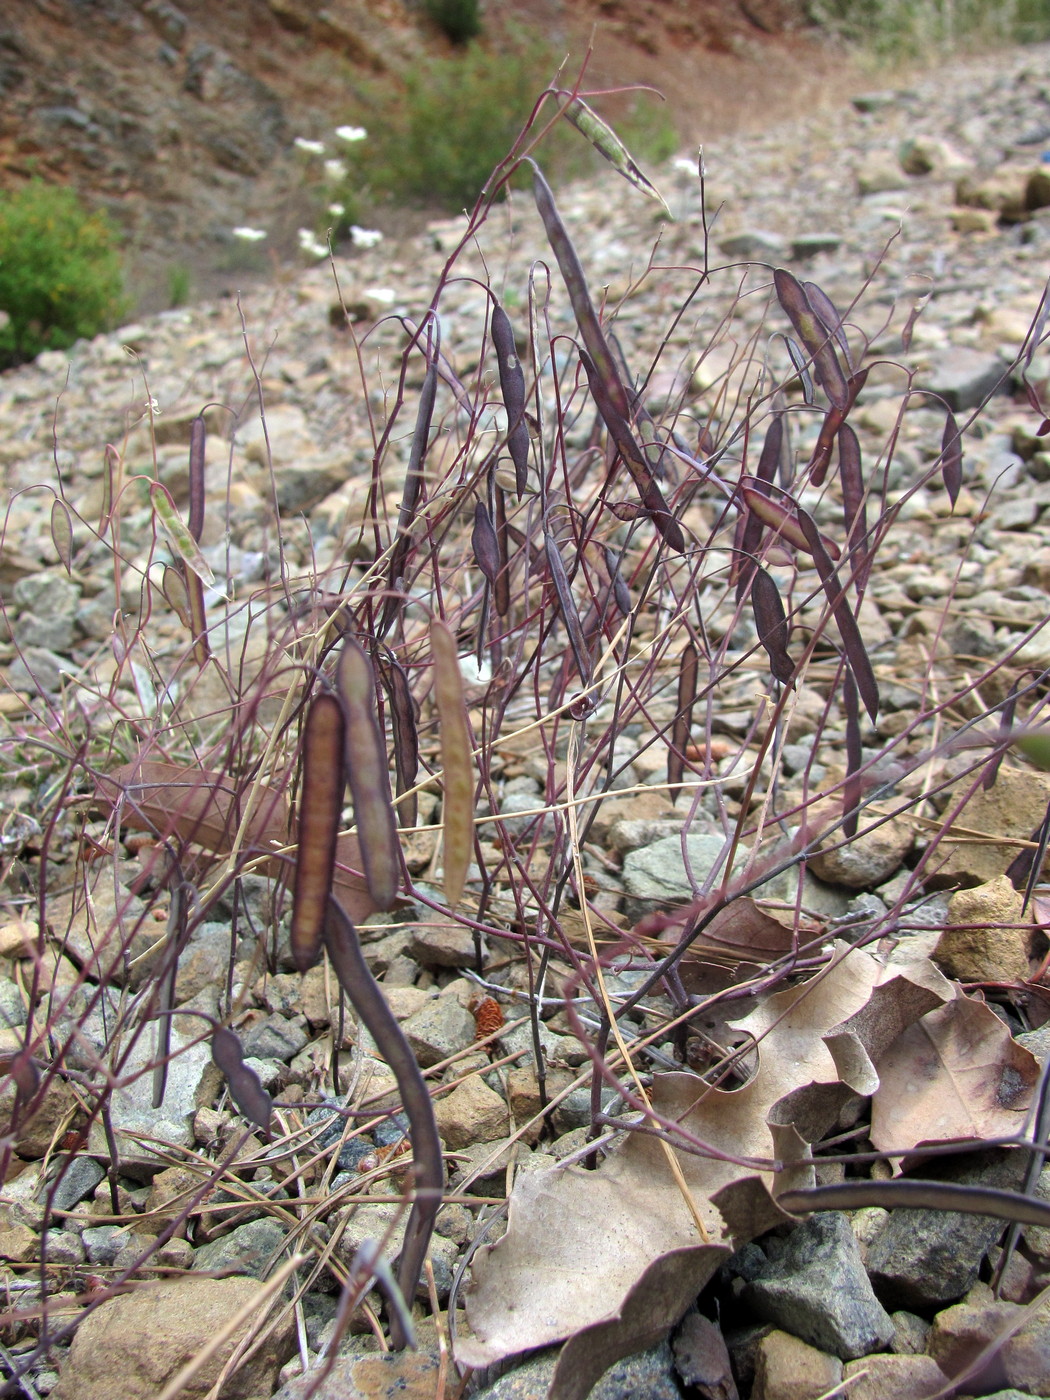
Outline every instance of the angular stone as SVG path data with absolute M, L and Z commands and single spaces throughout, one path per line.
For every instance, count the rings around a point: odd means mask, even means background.
M 991 395 L 1006 389 L 1008 382 L 1005 363 L 996 355 L 977 350 L 967 346 L 952 346 L 934 355 L 925 370 L 921 370 L 917 376 L 917 387 L 942 397 L 949 408 L 958 413 L 980 406 Z
M 261 1286 L 256 1280 L 239 1277 L 217 1279 L 190 1276 L 127 1293 L 104 1303 L 80 1323 L 57 1388 L 50 1393 L 57 1400 L 123 1400 L 154 1400 L 178 1371 L 209 1344 L 234 1315 L 258 1296 Z M 223 1400 L 245 1400 L 273 1393 L 281 1367 L 295 1346 L 295 1321 L 290 1309 L 281 1314 L 279 1309 L 268 1315 L 275 1324 L 257 1351 L 223 1384 Z M 180 1393 L 184 1400 L 201 1400 L 215 1384 L 233 1350 L 260 1315 L 253 1315 L 224 1340 Z
M 458 924 L 428 923 L 413 929 L 408 948 L 409 955 L 420 965 L 446 967 L 475 967 L 477 956 L 473 934 Z
M 844 1363 L 836 1356 L 832 1356 L 809 1345 L 787 1332 L 775 1330 L 759 1340 L 755 1354 L 755 1377 L 750 1400 L 816 1400 L 841 1383 Z
M 947 1375 L 955 1375 L 967 1368 L 993 1339 L 1003 1334 L 1012 1326 L 1023 1311 L 1019 1305 L 995 1299 L 987 1285 L 978 1285 L 965 1300 L 938 1313 L 931 1328 L 928 1346 L 929 1355 Z M 980 1372 L 967 1384 L 972 1393 L 983 1394 L 1005 1387 L 1008 1383 L 1001 1350 L 997 1350 Z
M 370 1400 L 433 1400 L 438 1377 L 438 1359 L 430 1353 L 406 1350 L 378 1355 L 337 1355 L 324 1379 L 318 1386 L 315 1375 L 297 1376 L 286 1382 L 273 1396 L 273 1400 L 303 1400 L 308 1395 L 314 1400 L 345 1400 L 347 1396 L 366 1397 Z
M 507 1135 L 510 1127 L 507 1105 L 503 1098 L 488 1087 L 481 1075 L 470 1075 L 449 1094 L 437 1098 L 434 1107 L 439 1132 L 447 1148 L 454 1150 L 479 1142 L 489 1142 Z
M 825 253 L 835 253 L 842 243 L 842 237 L 839 233 L 825 232 L 813 232 L 796 235 L 791 241 L 791 252 L 793 259 L 801 261 Z
M 914 842 L 914 830 L 911 823 L 902 819 L 892 818 L 869 830 L 860 830 L 855 838 L 846 845 L 819 852 L 808 862 L 809 868 L 818 878 L 830 884 L 844 886 L 850 889 L 874 889 L 896 874 Z
M 745 1285 L 744 1298 L 759 1316 L 822 1350 L 849 1361 L 887 1345 L 895 1333 L 892 1321 L 875 1296 L 863 1267 L 858 1246 L 847 1217 L 839 1211 L 818 1214 L 795 1228 L 785 1240 L 770 1239 L 770 1255 L 758 1276 Z
M 628 895 L 627 910 L 629 917 L 636 920 L 649 912 L 687 902 L 692 889 L 683 857 L 681 838 L 670 836 L 626 854 L 623 867 L 623 882 Z M 686 846 L 692 877 L 698 883 L 702 883 L 714 863 L 724 851 L 725 844 L 722 837 L 713 835 L 691 835 L 686 837 Z
M 236 1227 L 228 1234 L 195 1249 L 192 1267 L 197 1270 L 219 1271 L 223 1270 L 262 1278 L 272 1269 L 273 1257 L 280 1251 L 287 1231 L 276 1220 L 263 1218 Z
M 60 1178 L 48 1188 L 47 1196 L 53 1209 L 66 1211 L 70 1210 L 93 1191 L 106 1175 L 102 1166 L 89 1156 L 77 1156 L 64 1162 Z
M 897 1209 L 891 1212 L 888 1224 L 868 1249 L 867 1270 L 880 1299 L 894 1307 L 925 1308 L 946 1304 L 962 1296 L 975 1282 L 982 1260 L 1002 1232 L 1002 1223 L 987 1217 L 928 1209 Z M 981 1185 L 1008 1190 L 1018 1188 L 1023 1170 L 1015 1155 L 1002 1151 L 978 1154 L 939 1170 L 937 1176 L 964 1185 Z
M 273 1059 L 287 1063 L 306 1046 L 308 1039 L 306 1032 L 292 1020 L 275 1012 L 256 1024 L 242 1034 L 242 1048 L 245 1056 L 263 1059 Z
M 454 996 L 439 996 L 431 999 L 426 1006 L 402 1023 L 402 1028 L 415 1055 L 423 1069 L 432 1066 L 472 1044 L 475 1036 L 475 1025 L 473 1017 Z
M 783 256 L 786 246 L 786 241 L 782 236 L 765 230 L 754 229 L 728 235 L 719 241 L 719 248 L 727 257 L 749 259 L 775 259 Z
M 847 1394 L 854 1400 L 898 1400 L 906 1395 L 909 1400 L 915 1400 L 939 1394 L 947 1382 L 947 1378 L 932 1358 L 924 1355 L 871 1355 L 845 1364 L 843 1380 L 848 1384 Z
M 29 1226 L 18 1224 L 0 1231 L 0 1257 L 15 1262 L 29 1262 L 37 1257 L 39 1250 L 39 1236 Z
M 992 837 L 1029 839 L 1044 819 L 1050 798 L 1050 775 L 1034 771 L 1023 771 L 1003 765 L 991 790 L 986 791 L 970 777 L 964 778 L 947 796 L 953 808 L 963 793 L 970 793 L 957 819 L 957 825 L 965 831 L 985 833 Z M 963 831 L 947 849 L 946 858 L 931 876 L 931 884 L 936 887 L 983 884 L 1003 874 L 1018 852 L 1010 840 L 968 841 Z
M 1029 975 L 1028 936 L 1022 911 L 1024 899 L 1005 874 L 984 884 L 958 891 L 950 897 L 948 908 L 949 927 L 941 933 L 934 955 L 935 960 L 947 975 L 966 982 L 1025 981 Z

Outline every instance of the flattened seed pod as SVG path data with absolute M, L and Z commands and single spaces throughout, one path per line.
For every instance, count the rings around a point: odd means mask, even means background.
M 342 707 L 334 695 L 323 693 L 313 698 L 307 715 L 303 746 L 301 799 L 290 940 L 293 959 L 302 973 L 315 962 L 321 947 L 326 911 L 334 871 L 337 839 L 345 788 L 344 765 L 344 720 Z
M 444 773 L 443 842 L 444 890 L 450 907 L 454 909 L 462 895 L 473 849 L 474 783 L 473 754 L 467 717 L 464 691 L 455 638 L 446 624 L 436 617 L 429 626 L 434 675 L 434 697 L 439 722 L 442 765 Z
M 517 353 L 512 326 L 504 309 L 497 302 L 493 308 L 491 318 L 491 333 L 497 361 L 501 393 L 508 420 L 507 447 L 514 465 L 516 489 L 519 499 L 524 492 L 527 482 L 528 458 L 530 441 L 528 427 L 525 417 L 525 378 Z
M 388 911 L 396 901 L 400 878 L 400 849 L 390 787 L 386 748 L 376 709 L 374 672 L 364 649 L 350 638 L 343 645 L 337 669 L 337 683 L 345 712 L 345 757 L 365 875 L 368 890 L 379 909 Z

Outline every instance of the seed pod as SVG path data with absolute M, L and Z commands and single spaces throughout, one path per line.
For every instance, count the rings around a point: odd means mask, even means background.
M 821 536 L 812 517 L 800 509 L 798 513 L 800 524 L 805 534 L 841 637 L 843 645 L 858 691 L 873 724 L 876 723 L 879 706 L 879 691 L 870 660 L 864 647 L 857 621 L 847 601 Z
M 782 599 L 778 588 L 765 570 L 756 568 L 751 587 L 751 599 L 758 637 L 768 656 L 772 674 L 781 684 L 790 685 L 794 676 L 795 667 L 787 648 L 790 634 Z
M 213 1060 L 226 1077 L 233 1100 L 243 1117 L 268 1135 L 272 1108 L 272 1098 L 262 1085 L 256 1072 L 244 1063 L 242 1046 L 237 1035 L 231 1029 L 220 1026 L 213 1031 L 211 1042 Z
M 496 355 L 502 397 L 508 420 L 507 448 L 514 464 L 516 491 L 520 499 L 526 489 L 530 438 L 525 413 L 525 378 L 518 356 L 512 327 L 504 308 L 496 302 L 491 313 L 491 334 Z
M 953 508 L 962 486 L 962 466 L 963 458 L 960 435 L 957 422 L 953 413 L 948 411 L 946 418 L 941 447 L 942 479 Z
M 319 955 L 327 906 L 334 871 L 338 831 L 345 790 L 344 763 L 345 724 L 342 707 L 333 694 L 321 693 L 312 700 L 306 718 L 302 760 L 302 786 L 290 940 L 293 957 L 300 972 L 306 972 Z
M 496 532 L 487 507 L 484 502 L 478 501 L 475 506 L 475 517 L 472 535 L 472 547 L 475 559 L 479 568 L 489 584 L 494 585 L 500 566 L 499 547 Z
M 394 740 L 395 767 L 397 778 L 397 792 L 399 799 L 414 787 L 417 779 L 419 753 L 415 706 L 405 673 L 399 664 L 392 659 L 381 668 L 390 703 L 390 714 Z M 401 824 L 407 828 L 416 825 L 417 801 L 414 794 L 410 799 L 398 803 Z
M 676 802 L 684 773 L 686 750 L 690 741 L 693 709 L 696 699 L 698 676 L 698 657 L 695 645 L 690 641 L 683 650 L 680 663 L 677 696 L 677 709 L 672 732 L 672 742 L 667 761 L 669 792 L 672 802 Z
M 618 135 L 581 98 L 563 90 L 556 90 L 553 95 L 560 100 L 568 99 L 562 113 L 607 161 L 631 184 L 648 197 L 658 202 L 670 218 L 670 211 L 663 197 L 635 163 Z
M 71 573 L 72 563 L 73 537 L 72 524 L 68 509 L 62 501 L 56 497 L 51 508 L 50 527 L 51 537 L 57 554 L 67 573 Z
M 787 542 L 809 554 L 813 552 L 800 520 L 802 513 L 792 501 L 789 506 L 773 499 L 767 494 L 768 488 L 765 483 L 757 483 L 754 478 L 741 477 L 739 491 L 746 505 L 764 524 L 769 526 Z M 831 559 L 838 559 L 840 555 L 839 546 L 826 537 L 820 536 L 821 547 Z
M 205 463 L 206 429 L 203 415 L 199 415 L 191 422 L 190 435 L 189 472 L 189 504 L 188 527 L 193 538 L 199 543 L 203 529 L 206 503 L 205 486 Z
M 810 302 L 805 291 L 794 275 L 784 269 L 774 271 L 774 284 L 778 300 L 791 321 L 813 363 L 818 378 L 833 407 L 845 410 L 848 403 L 848 390 L 845 377 L 837 358 L 831 337 Z
M 386 746 L 376 710 L 374 673 L 370 661 L 361 647 L 350 638 L 344 642 L 337 670 L 337 683 L 345 714 L 345 757 L 366 881 L 371 896 L 380 910 L 389 910 L 396 901 L 400 878 L 400 849 L 390 788 Z
M 500 617 L 506 617 L 510 610 L 510 589 L 508 533 L 504 490 L 496 483 L 494 489 L 495 511 L 496 515 L 495 526 L 499 564 L 493 588 L 493 598 L 496 610 Z
M 445 622 L 435 618 L 429 627 L 434 676 L 434 698 L 439 724 L 441 754 L 444 777 L 443 830 L 444 891 L 450 908 L 454 909 L 462 895 L 473 849 L 474 783 L 473 753 L 467 717 L 465 697 L 455 638 Z
M 562 559 L 555 539 L 544 530 L 544 538 L 547 561 L 558 602 L 559 609 L 567 632 L 577 668 L 584 686 L 589 684 L 592 672 L 582 625 Z

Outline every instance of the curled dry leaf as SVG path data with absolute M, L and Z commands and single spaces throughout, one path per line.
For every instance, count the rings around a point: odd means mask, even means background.
M 457 1360 L 478 1366 L 587 1332 L 599 1337 L 607 1355 L 622 1355 L 653 1340 L 653 1319 L 637 1312 L 649 1281 L 660 1275 L 662 1330 L 679 1318 L 727 1253 L 786 1218 L 775 1200 L 781 1191 L 812 1184 L 809 1144 L 829 1128 L 848 1099 L 879 1087 L 874 1064 L 906 1026 L 951 995 L 949 983 L 926 961 L 900 968 L 882 965 L 871 955 L 837 945 L 835 961 L 811 981 L 772 996 L 732 1029 L 754 1038 L 759 1065 L 750 1083 L 737 1090 L 714 1089 L 687 1073 L 656 1075 L 651 1092 L 654 1111 L 706 1146 L 708 1156 L 678 1151 L 682 1174 L 711 1239 L 703 1242 L 664 1158 L 658 1139 L 635 1133 L 594 1172 L 575 1167 L 533 1172 L 519 1177 L 511 1194 L 508 1233 L 494 1246 L 480 1248 L 473 1265 L 474 1285 L 466 1300 L 471 1333 L 457 1342 Z M 551 1388 L 550 1400 L 578 1400 L 578 1380 Z M 601 1289 L 580 1289 L 580 1276 L 602 1280 Z M 777 1176 L 767 1166 L 774 1158 L 786 1165 Z
M 924 1016 L 901 1035 L 879 1062 L 880 1088 L 873 1098 L 871 1140 L 879 1150 L 904 1149 L 926 1142 L 1005 1136 L 1023 1130 L 1029 1100 L 1040 1070 L 1034 1056 L 1012 1039 L 1007 1028 L 987 1004 L 961 996 Z
M 98 778 L 96 793 L 99 800 L 120 811 L 121 822 L 133 829 L 151 832 L 163 840 L 175 839 L 197 845 L 221 858 L 229 855 L 244 818 L 244 832 L 237 849 L 247 858 L 294 844 L 287 801 L 283 794 L 261 782 L 238 784 L 236 780 L 221 772 L 185 767 L 156 760 L 139 760 Z M 360 872 L 363 864 L 356 836 L 343 832 L 338 836 L 333 883 L 333 894 L 350 919 L 360 923 L 377 910 Z M 255 870 L 278 879 L 289 874 L 289 863 L 276 855 Z

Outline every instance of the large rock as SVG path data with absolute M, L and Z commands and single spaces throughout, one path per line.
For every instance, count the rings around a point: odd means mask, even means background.
M 917 375 L 917 386 L 941 397 L 950 409 L 957 413 L 979 407 L 993 394 L 1007 387 L 1006 364 L 999 356 L 978 350 L 968 346 L 951 346 L 931 357 L 928 366 Z
M 868 1249 L 867 1271 L 881 1300 L 896 1308 L 927 1308 L 955 1301 L 975 1283 L 983 1257 L 1002 1233 L 1002 1223 L 988 1217 L 929 1209 L 895 1209 L 882 1231 Z M 1006 1190 L 1018 1188 L 1024 1164 L 1009 1152 L 994 1152 L 941 1168 L 936 1175 L 962 1185 L 980 1185 Z
M 774 1238 L 769 1241 L 770 1258 L 744 1288 L 744 1297 L 759 1316 L 820 1349 L 844 1360 L 852 1360 L 888 1345 L 894 1334 L 894 1323 L 876 1298 L 863 1267 L 857 1242 L 845 1213 L 827 1212 L 801 1223 L 783 1242 Z
M 1003 875 L 1018 853 L 1017 839 L 1027 841 L 1043 821 L 1050 801 L 1050 775 L 1002 766 L 992 788 L 986 791 L 972 774 L 961 779 L 948 796 L 950 810 L 954 811 L 959 800 L 967 793 L 965 803 L 949 831 L 952 843 L 941 848 L 945 855 L 930 872 L 928 883 L 935 888 L 983 884 Z M 975 833 L 995 839 L 966 839 Z
M 1029 974 L 1028 927 L 1023 915 L 1023 894 L 1003 875 L 985 884 L 957 891 L 948 902 L 948 926 L 941 935 L 934 954 L 935 960 L 947 975 L 966 982 L 1025 981 Z
M 241 1277 L 218 1279 L 188 1277 L 152 1285 L 105 1302 L 80 1324 L 54 1396 L 56 1400 L 154 1400 L 176 1373 L 210 1343 L 235 1314 L 259 1295 L 262 1286 L 255 1280 Z M 281 1366 L 294 1349 L 295 1323 L 291 1311 L 278 1308 L 273 1315 L 276 1324 L 259 1348 L 222 1386 L 223 1400 L 253 1400 L 273 1393 Z M 256 1313 L 224 1340 L 180 1393 L 180 1400 L 204 1397 L 216 1383 L 223 1367 L 251 1324 L 261 1321 L 264 1314 Z

